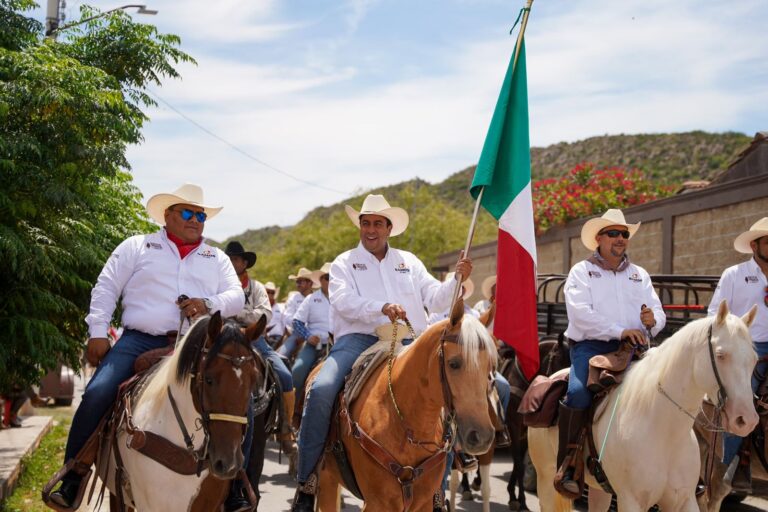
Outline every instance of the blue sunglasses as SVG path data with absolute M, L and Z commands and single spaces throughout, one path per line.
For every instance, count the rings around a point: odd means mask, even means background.
M 180 210 L 172 210 L 180 213 L 181 218 L 185 221 L 189 221 L 194 216 L 199 223 L 204 223 L 207 218 L 207 214 L 201 211 L 197 212 L 187 208 Z

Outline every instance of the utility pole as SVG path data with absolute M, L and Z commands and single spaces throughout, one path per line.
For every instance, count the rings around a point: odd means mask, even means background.
M 47 0 L 47 8 L 45 30 L 46 35 L 52 35 L 54 32 L 65 19 L 66 16 L 64 11 L 66 7 L 66 0 Z

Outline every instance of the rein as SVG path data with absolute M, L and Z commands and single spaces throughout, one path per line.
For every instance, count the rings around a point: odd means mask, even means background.
M 442 444 L 431 441 L 421 441 L 414 439 L 414 432 L 407 424 L 397 404 L 393 390 L 391 377 L 398 324 L 393 321 L 393 338 L 390 348 L 388 363 L 388 391 L 402 426 L 406 433 L 406 441 L 412 445 L 422 447 L 433 446 L 437 449 L 417 466 L 402 466 L 390 452 L 364 431 L 357 422 L 353 422 L 343 390 L 341 396 L 340 417 L 345 417 L 351 436 L 356 439 L 360 447 L 382 467 L 390 472 L 397 480 L 400 485 L 403 498 L 403 511 L 409 511 L 413 500 L 413 487 L 416 480 L 426 472 L 444 465 L 447 454 L 453 447 L 455 439 L 455 412 L 450 388 L 445 371 L 444 343 L 449 342 L 458 343 L 458 335 L 449 335 L 445 329 L 441 335 L 439 352 L 441 385 L 446 409 L 450 411 L 443 423 Z M 405 321 L 411 335 L 415 338 L 415 334 L 410 323 L 407 319 Z
M 706 419 L 706 423 L 699 420 L 674 400 L 663 388 L 660 382 L 657 383 L 657 388 L 660 393 L 678 408 L 678 410 L 693 419 L 694 423 L 698 423 L 711 432 L 712 436 L 710 443 L 710 448 L 705 463 L 705 473 L 703 479 L 708 500 L 710 493 L 710 482 L 713 474 L 716 455 L 716 450 L 713 448 L 716 446 L 718 434 L 724 431 L 721 423 L 723 411 L 727 401 L 728 395 L 718 370 L 711 339 L 714 321 L 708 326 L 707 342 L 710 361 L 711 365 L 718 387 L 717 397 L 718 403 L 713 405 L 714 407 L 712 418 L 708 418 L 700 406 L 700 410 Z

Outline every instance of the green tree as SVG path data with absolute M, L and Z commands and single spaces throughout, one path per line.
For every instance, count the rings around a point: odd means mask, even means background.
M 0 260 L 4 262 L 0 275 L 0 332 L 4 333 L 0 355 L 0 390 L 35 381 L 43 371 L 63 362 L 77 368 L 82 344 L 87 335 L 84 319 L 88 309 L 91 288 L 108 254 L 123 238 L 150 229 L 138 190 L 134 187 L 125 155 L 128 145 L 140 143 L 143 123 L 148 119 L 141 109 L 153 103 L 145 91 L 147 85 L 160 83 L 161 78 L 178 76 L 172 65 L 193 59 L 176 48 L 180 41 L 174 36 L 159 34 L 153 26 L 134 23 L 121 10 L 62 34 L 59 42 L 42 38 L 41 24 L 23 15 L 35 5 L 31 0 L 0 0 L 0 125 Z M 93 9 L 83 7 L 83 16 L 94 14 Z

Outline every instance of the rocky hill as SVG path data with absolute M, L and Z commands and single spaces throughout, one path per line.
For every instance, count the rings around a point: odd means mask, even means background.
M 366 193 L 383 193 L 391 202 L 407 209 L 411 214 L 412 221 L 408 231 L 397 240 L 397 246 L 415 252 L 429 265 L 437 255 L 463 245 L 473 204 L 467 192 L 474 170 L 472 166 L 448 176 L 443 182 L 432 184 L 418 178 L 367 192 L 332 205 L 316 208 L 309 212 L 296 226 L 284 227 L 272 226 L 248 231 L 231 238 L 240 240 L 246 247 L 256 249 L 260 256 L 254 275 L 263 281 L 271 280 L 286 288 L 286 276 L 301 266 L 316 268 L 356 243 L 357 237 L 343 210 L 343 204 L 360 204 Z M 559 143 L 543 148 L 531 148 L 533 180 L 562 176 L 579 163 L 589 161 L 601 167 L 616 166 L 640 169 L 651 178 L 667 184 L 678 184 L 688 180 L 708 180 L 724 169 L 751 142 L 751 137 L 738 133 L 710 133 L 695 131 L 686 133 L 664 134 L 610 135 L 590 138 L 572 143 Z M 482 243 L 495 238 L 495 220 L 483 212 L 474 243 Z M 415 216 L 414 205 L 421 205 Z

